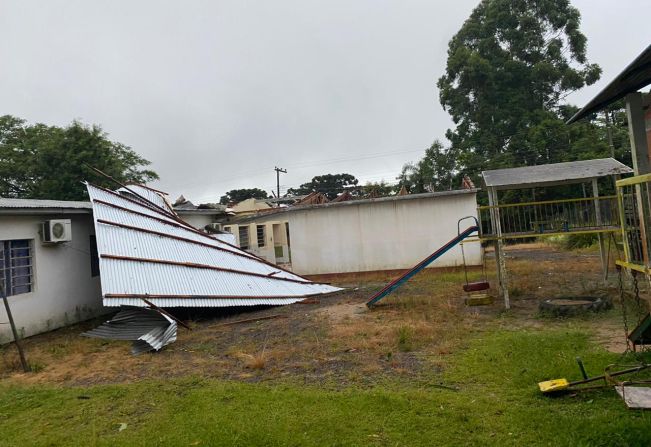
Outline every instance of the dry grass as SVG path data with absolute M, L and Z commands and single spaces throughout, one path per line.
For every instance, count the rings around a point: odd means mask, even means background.
M 190 375 L 252 381 L 288 379 L 320 383 L 371 383 L 387 375 L 399 374 L 417 378 L 421 373 L 444 367 L 446 356 L 464 346 L 472 332 L 480 332 L 493 325 L 503 325 L 509 328 L 556 324 L 537 318 L 537 300 L 545 297 L 584 293 L 603 288 L 598 257 L 593 254 L 577 254 L 558 252 L 546 246 L 533 249 L 519 246 L 509 252 L 508 266 L 510 274 L 513 310 L 505 314 L 499 300 L 492 306 L 469 308 L 464 306 L 462 288 L 464 277 L 462 270 L 428 270 L 418 275 L 370 311 L 364 304 L 369 295 L 390 278 L 377 272 L 355 278 L 348 276 L 339 280 L 361 287 L 348 293 L 320 299 L 320 304 L 288 306 L 250 312 L 235 319 L 281 313 L 286 317 L 225 326 L 223 317 L 216 316 L 192 323 L 194 331 L 180 329 L 177 342 L 158 353 L 132 356 L 127 343 L 82 338 L 78 335 L 98 322 L 74 326 L 24 340 L 30 363 L 42 366 L 37 374 L 21 374 L 13 346 L 0 347 L 0 375 L 21 382 L 84 384 L 126 382 L 149 378 L 180 377 Z M 489 280 L 495 285 L 494 259 L 487 262 Z M 481 278 L 480 270 L 474 269 L 470 274 L 470 281 Z M 605 344 L 612 329 L 600 332 Z

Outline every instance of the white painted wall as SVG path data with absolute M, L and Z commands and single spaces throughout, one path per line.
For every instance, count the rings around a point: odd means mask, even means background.
M 294 210 L 288 213 L 293 271 L 300 274 L 320 274 L 400 269 L 410 268 L 416 264 L 457 235 L 457 220 L 466 216 L 476 216 L 476 192 L 466 192 L 460 194 L 359 203 L 355 202 L 346 202 L 332 206 L 315 207 L 303 210 Z M 461 248 L 457 246 L 433 263 L 429 267 L 457 266 L 462 264 Z M 482 260 L 480 243 L 465 243 L 466 265 L 480 265 Z M 472 219 L 462 223 L 462 230 L 473 224 Z
M 8 297 L 15 322 L 22 336 L 30 336 L 100 315 L 109 311 L 101 305 L 100 276 L 91 277 L 90 256 L 90 235 L 95 233 L 90 214 L 76 215 L 32 215 L 18 216 L 0 215 L 0 240 L 27 239 L 32 240 L 33 272 L 34 285 L 31 292 Z M 72 242 L 46 246 L 42 244 L 38 233 L 40 223 L 46 220 L 56 218 L 72 219 Z M 0 343 L 5 343 L 13 339 L 9 324 L 1 324 L 0 329 Z M 0 305 L 0 322 L 8 322 L 4 305 Z
M 204 230 L 205 226 L 209 224 L 214 222 L 214 215 L 198 214 L 185 214 L 181 211 L 177 211 L 177 213 L 182 220 L 196 228 L 200 230 Z

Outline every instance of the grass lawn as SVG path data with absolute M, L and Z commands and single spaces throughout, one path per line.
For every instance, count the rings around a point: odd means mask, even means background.
M 557 330 L 508 331 L 502 329 L 487 332 L 473 340 L 467 349 L 452 356 L 449 370 L 440 374 L 432 374 L 430 382 L 391 381 L 369 389 L 350 386 L 343 389 L 285 384 L 248 384 L 211 379 L 190 378 L 87 387 L 64 387 L 0 385 L 0 436 L 3 445 L 294 445 L 298 446 L 351 445 L 431 446 L 436 445 L 504 445 L 631 446 L 648 445 L 651 441 L 651 413 L 629 411 L 611 389 L 557 398 L 540 396 L 535 384 L 544 378 L 579 376 L 573 364 L 575 356 L 581 354 L 591 374 L 600 373 L 607 364 L 622 360 L 619 355 L 607 352 L 589 341 L 583 330 Z M 459 391 L 440 387 L 439 383 L 454 387 Z
M 131 357 L 126 343 L 78 337 L 91 324 L 75 326 L 24 340 L 29 359 L 38 372 L 21 375 L 13 346 L 0 347 L 0 446 L 53 445 L 187 445 L 265 445 L 326 446 L 330 445 L 443 446 L 634 446 L 651 445 L 651 413 L 628 410 L 612 388 L 557 397 L 541 396 L 536 383 L 553 378 L 580 379 L 575 357 L 581 356 L 591 377 L 602 374 L 606 365 L 632 363 L 618 354 L 624 349 L 621 316 L 617 309 L 589 317 L 560 320 L 541 317 L 536 310 L 539 298 L 598 293 L 616 294 L 616 283 L 602 284 L 598 255 L 588 252 L 570 253 L 532 246 L 511 248 L 509 259 L 513 308 L 505 313 L 500 302 L 483 308 L 465 308 L 460 290 L 464 275 L 460 272 L 423 272 L 375 309 L 367 310 L 363 303 L 387 278 L 338 278 L 352 287 L 346 294 L 322 300 L 318 304 L 256 310 L 244 316 L 218 317 L 199 316 L 192 321 L 193 331 L 180 331 L 178 341 L 158 353 Z M 244 324 L 224 325 L 224 320 L 278 314 L 273 318 Z M 470 280 L 477 279 L 481 273 L 475 269 Z

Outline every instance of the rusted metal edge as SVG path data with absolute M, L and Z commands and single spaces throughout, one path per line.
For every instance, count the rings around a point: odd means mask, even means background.
M 218 271 L 249 276 L 259 277 L 272 280 L 290 282 L 302 284 L 313 284 L 318 285 L 318 283 L 307 283 L 304 281 L 295 279 L 272 276 L 268 276 L 267 274 L 257 273 L 209 265 L 189 262 L 185 262 L 166 260 L 147 258 L 134 257 L 118 255 L 105 254 L 101 254 L 99 258 L 107 259 L 120 260 L 136 262 L 170 265 L 199 269 L 213 270 Z

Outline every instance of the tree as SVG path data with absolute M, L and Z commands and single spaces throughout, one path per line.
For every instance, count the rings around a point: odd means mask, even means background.
M 529 165 L 545 162 L 562 161 L 566 153 L 556 146 L 556 137 L 561 137 L 562 113 L 558 105 L 569 93 L 597 81 L 601 73 L 599 65 L 587 63 L 586 54 L 586 38 L 579 29 L 580 13 L 565 0 L 482 0 L 449 44 L 446 72 L 438 81 L 441 105 L 452 115 L 456 128 L 448 131 L 446 135 L 458 153 L 461 167 L 476 176 L 482 169 Z M 555 129 L 550 139 L 545 136 L 545 131 Z
M 452 148 L 445 149 L 440 141 L 435 140 L 430 147 L 425 151 L 425 155 L 421 160 L 416 163 L 408 163 L 403 166 L 401 174 L 398 178 L 400 187 L 404 185 L 410 193 L 420 193 L 453 189 L 459 181 L 457 169 L 456 153 Z
M 242 189 L 237 189 L 231 190 L 225 193 L 220 199 L 220 204 L 225 205 L 229 203 L 237 203 L 251 198 L 260 199 L 265 199 L 269 197 L 267 193 L 263 190 L 258 188 L 246 188 Z
M 308 194 L 312 192 L 320 192 L 327 196 L 331 200 L 346 189 L 355 188 L 359 182 L 353 175 L 345 173 L 341 173 L 339 174 L 326 174 L 313 177 L 311 181 L 303 184 L 296 188 L 292 188 L 288 189 L 288 194 L 295 195 L 301 195 Z
M 383 180 L 379 182 L 367 182 L 362 188 L 362 194 L 365 196 L 369 196 L 384 197 L 392 195 L 395 191 L 394 185 L 389 184 Z
M 151 163 L 141 157 L 129 147 L 121 143 L 110 141 L 107 134 L 97 125 L 89 126 L 76 121 L 64 128 L 42 124 L 27 125 L 26 121 L 9 115 L 0 116 L 0 196 L 24 198 L 70 200 L 87 200 L 86 190 L 81 181 L 87 180 L 104 187 L 116 188 L 115 183 L 91 170 L 87 165 L 93 166 L 121 182 L 143 183 L 159 178 L 155 171 L 143 168 Z

